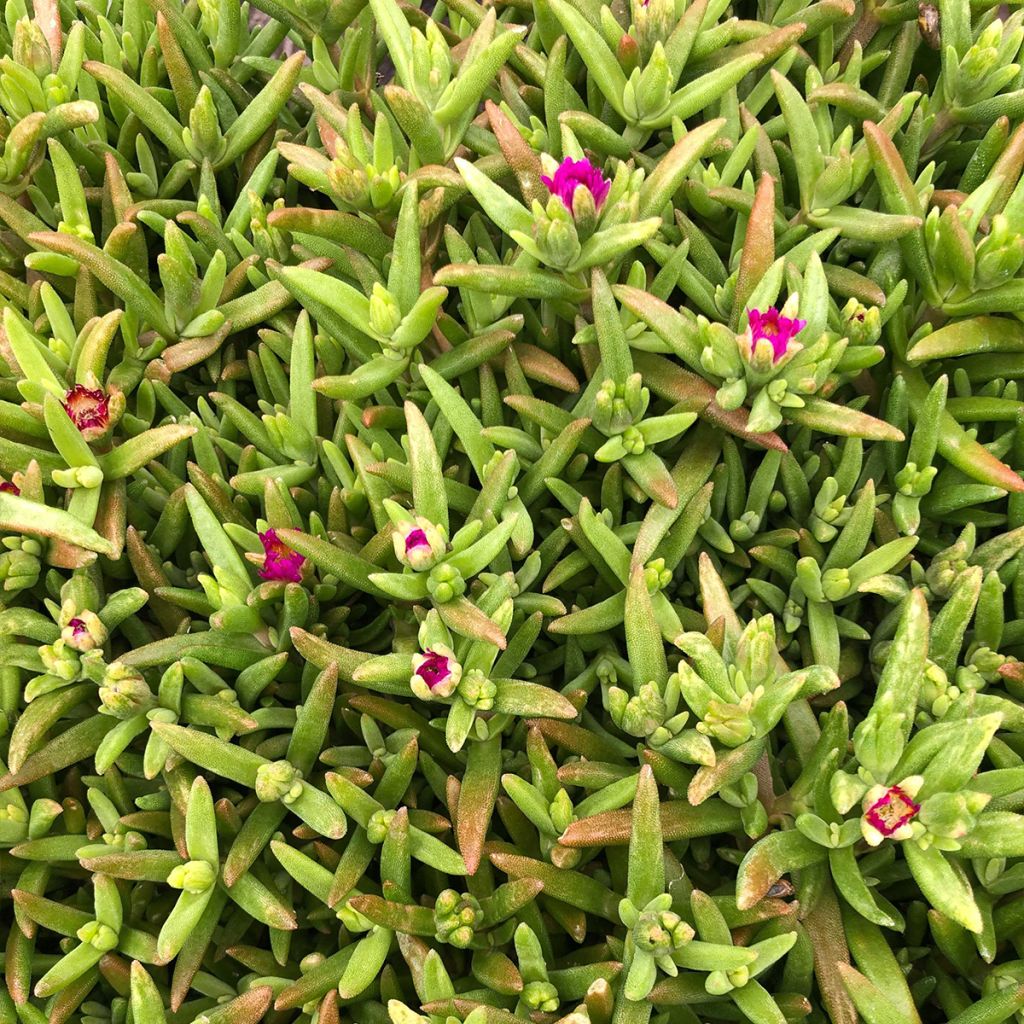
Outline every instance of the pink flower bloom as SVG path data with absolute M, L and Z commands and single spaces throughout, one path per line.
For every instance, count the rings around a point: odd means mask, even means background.
M 567 158 L 557 168 L 553 177 L 542 176 L 541 180 L 552 194 L 558 196 L 569 210 L 572 210 L 573 197 L 577 188 L 581 186 L 589 190 L 593 197 L 595 208 L 599 209 L 607 197 L 612 182 L 603 175 L 600 169 L 595 167 L 586 159 L 578 161 Z
M 79 383 L 66 392 L 63 406 L 68 415 L 80 431 L 93 430 L 104 431 L 109 424 L 109 411 L 108 398 L 102 389 L 88 389 Z
M 755 350 L 759 340 L 768 340 L 772 346 L 774 363 L 786 356 L 789 343 L 806 325 L 807 321 L 803 319 L 790 318 L 783 315 L 773 307 L 764 312 L 753 310 L 749 311 L 749 324 L 751 332 L 751 349 Z
M 73 638 L 77 639 L 86 634 L 88 631 L 86 624 L 82 619 L 76 617 L 69 620 L 68 627 L 71 629 Z
M 265 552 L 264 564 L 258 575 L 265 580 L 301 583 L 301 568 L 304 562 L 304 557 L 291 549 L 278 538 L 275 530 L 271 528 L 258 535 Z
M 20 488 L 12 482 L 6 481 L 2 481 L 0 484 L 0 492 L 12 494 L 16 496 L 20 496 Z
M 446 682 L 451 674 L 449 658 L 443 654 L 431 650 L 425 652 L 422 660 L 417 669 L 417 673 L 431 691 Z
M 425 548 L 430 549 L 430 543 L 423 529 L 418 527 L 409 531 L 405 538 L 405 549 L 407 553 L 417 549 Z
M 413 655 L 410 685 L 413 692 L 418 698 L 427 701 L 450 697 L 458 686 L 462 677 L 462 668 L 451 649 L 443 644 L 434 644 Z
M 920 809 L 920 805 L 916 803 L 898 786 L 891 786 L 867 811 L 865 815 L 868 824 L 884 836 L 891 836 L 899 829 L 913 819 Z

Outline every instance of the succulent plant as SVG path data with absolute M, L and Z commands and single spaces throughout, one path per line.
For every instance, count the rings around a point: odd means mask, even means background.
M 537 0 L 498 4 L 385 0 L 7 0 L 0 21 L 0 937 L 5 951 L 0 1024 L 694 1024 L 698 1021 L 997 1024 L 1024 1018 L 1024 398 L 1024 16 L 986 0 L 928 3 Z

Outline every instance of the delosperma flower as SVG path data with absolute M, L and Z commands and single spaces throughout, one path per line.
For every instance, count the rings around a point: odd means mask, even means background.
M 258 535 L 264 550 L 264 561 L 258 575 L 264 580 L 300 583 L 302 579 L 302 567 L 305 560 L 303 556 L 292 550 L 278 538 L 276 530 L 272 528 Z
M 428 570 L 435 565 L 446 549 L 445 539 L 441 531 L 424 517 L 417 516 L 413 520 L 397 524 L 393 534 L 393 544 L 396 555 L 401 563 L 417 571 Z
M 759 343 L 766 342 L 771 346 L 772 361 L 777 363 L 788 353 L 790 344 L 807 324 L 806 320 L 787 316 L 776 308 L 772 307 L 764 311 L 753 309 L 748 313 L 752 348 L 755 352 Z
M 0 25 L 0 925 L 0 1024 L 358 1023 L 363 1024 L 799 1024 L 998 1024 L 1024 1020 L 1024 114 L 1019 69 L 1024 13 L 987 0 L 922 3 L 586 2 L 486 3 L 6 0 Z
M 437 644 L 419 653 L 413 655 L 413 674 L 410 680 L 412 691 L 421 699 L 428 700 L 447 697 L 454 693 L 462 676 L 462 668 L 451 649 L 442 644 Z
M 577 189 L 581 187 L 587 189 L 593 197 L 594 207 L 599 210 L 606 199 L 612 182 L 604 176 L 601 170 L 586 159 L 578 160 L 566 158 L 558 166 L 553 175 L 542 175 L 541 180 L 551 194 L 557 196 L 570 211 L 573 207 L 573 198 Z
M 865 840 L 872 845 L 877 845 L 884 839 L 890 838 L 899 840 L 908 838 L 913 834 L 910 824 L 921 810 L 921 805 L 915 802 L 907 790 L 916 790 L 921 784 L 919 778 L 886 788 L 874 787 L 865 795 L 862 828 Z
M 65 393 L 63 402 L 64 408 L 71 420 L 80 431 L 104 431 L 109 425 L 109 398 L 102 389 L 91 389 L 77 383 Z
M 80 610 L 78 614 L 70 616 L 61 632 L 62 640 L 73 650 L 83 653 L 92 650 L 106 641 L 107 631 L 101 620 L 94 612 L 87 610 Z

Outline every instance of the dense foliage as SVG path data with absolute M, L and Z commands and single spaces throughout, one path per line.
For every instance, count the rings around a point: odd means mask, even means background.
M 0 931 L 5 951 L 0 1024 L 557 1024 L 908 1024 L 1024 1022 L 1024 478 L 1024 33 L 1024 18 L 983 0 L 613 0 L 251 0 L 264 17 L 232 0 L 5 0 L 0 36 Z

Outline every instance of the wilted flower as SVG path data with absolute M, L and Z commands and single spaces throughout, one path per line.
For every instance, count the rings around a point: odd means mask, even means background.
M 20 496 L 21 492 L 19 487 L 15 483 L 4 480 L 0 482 L 0 492 L 12 494 L 16 496 Z
M 275 530 L 272 528 L 258 535 L 264 550 L 264 563 L 258 574 L 265 580 L 301 583 L 301 572 L 304 561 L 304 557 L 291 549 L 279 539 Z
M 599 209 L 607 197 L 612 182 L 604 176 L 601 170 L 585 159 L 577 161 L 567 157 L 559 165 L 552 176 L 542 175 L 541 180 L 551 193 L 561 199 L 568 209 L 573 209 L 573 198 L 577 188 L 584 187 L 592 194 L 595 208 Z
M 109 398 L 102 389 L 90 389 L 78 383 L 66 392 L 63 406 L 68 415 L 81 432 L 103 432 L 110 424 Z

